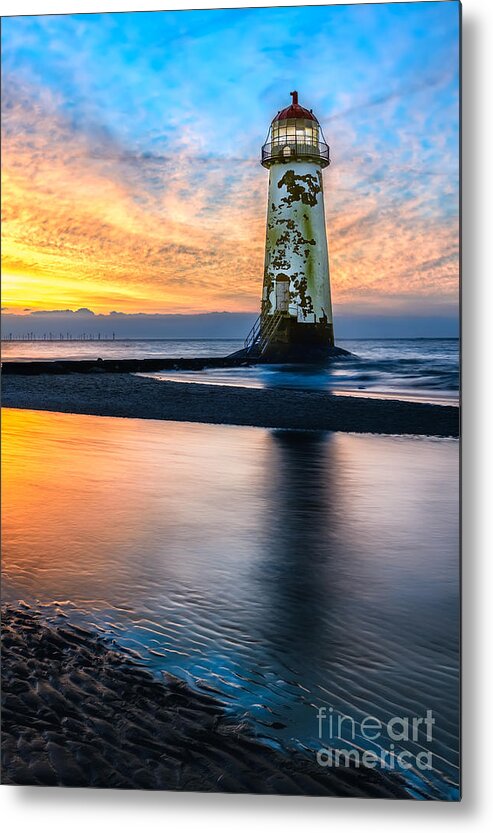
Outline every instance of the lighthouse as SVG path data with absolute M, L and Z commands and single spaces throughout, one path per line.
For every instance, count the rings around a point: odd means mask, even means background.
M 261 150 L 261 163 L 269 172 L 268 200 L 264 275 L 260 317 L 256 329 L 251 335 L 251 342 L 256 344 L 257 354 L 270 361 L 307 361 L 334 353 L 334 334 L 331 299 L 322 171 L 330 164 L 329 148 L 325 141 L 321 127 L 313 112 L 298 103 L 298 93 L 293 91 L 291 104 L 277 113 L 270 126 L 266 141 Z

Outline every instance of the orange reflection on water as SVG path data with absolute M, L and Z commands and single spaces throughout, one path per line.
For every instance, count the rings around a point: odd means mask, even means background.
M 77 592 L 90 598 L 114 596 L 119 577 L 114 571 L 124 570 L 130 594 L 140 585 L 141 571 L 149 569 L 149 561 L 182 546 L 184 533 L 191 547 L 198 541 L 206 564 L 208 548 L 232 547 L 236 524 L 231 512 L 231 494 L 248 494 L 251 482 L 261 483 L 261 455 L 251 455 L 250 445 L 230 443 L 230 433 L 240 435 L 245 429 L 218 430 L 211 426 L 5 409 L 3 413 L 2 494 L 4 573 L 31 588 L 34 596 L 70 597 L 76 572 Z M 241 523 L 254 524 L 253 508 L 243 506 Z M 267 438 L 264 431 L 254 434 L 259 453 Z M 168 558 L 168 569 L 177 563 L 187 572 L 181 559 Z M 162 546 L 154 540 L 161 535 Z
M 3 415 L 3 487 L 2 491 L 4 574 L 19 592 L 38 598 L 97 599 L 123 604 L 156 582 L 191 581 L 200 592 L 212 583 L 214 572 L 239 582 L 248 564 L 268 559 L 282 540 L 282 548 L 317 549 L 319 539 L 326 541 L 323 559 L 326 564 L 336 544 L 343 554 L 340 567 L 368 574 L 376 589 L 379 579 L 387 583 L 389 569 L 395 576 L 394 594 L 400 595 L 403 575 L 418 578 L 427 570 L 427 587 L 456 581 L 457 547 L 457 444 L 448 442 L 371 436 L 292 434 L 261 429 L 103 417 L 6 409 Z

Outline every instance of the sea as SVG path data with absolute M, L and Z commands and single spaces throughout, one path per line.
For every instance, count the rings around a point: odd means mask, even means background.
M 456 800 L 459 788 L 459 445 L 457 440 L 272 429 L 91 416 L 5 409 L 2 428 L 3 530 L 3 601 L 35 605 L 49 621 L 80 624 L 109 639 L 157 676 L 172 674 L 198 690 L 211 692 L 222 704 L 226 714 L 266 744 L 288 755 L 294 749 L 314 759 L 321 748 L 374 752 L 400 773 L 410 798 Z M 367 341 L 340 343 L 354 354 L 326 370 L 269 367 L 165 376 L 223 384 L 312 388 L 453 403 L 458 400 L 458 346 L 455 340 Z M 239 348 L 239 342 L 210 341 L 208 342 L 3 343 L 3 359 L 221 355 Z M 428 715 L 433 721 L 432 736 L 402 737 L 405 724 Z M 365 717 L 401 731 L 377 735 L 363 730 Z M 430 753 L 430 769 L 420 765 L 418 756 Z
M 336 393 L 429 401 L 446 404 L 457 404 L 459 397 L 459 341 L 455 339 L 368 339 L 364 340 L 341 340 L 337 343 L 352 355 L 337 359 L 325 368 L 300 365 L 253 365 L 249 367 L 212 369 L 185 372 L 177 370 L 151 374 L 159 379 L 248 387 L 272 387 L 327 390 Z M 239 340 L 163 340 L 69 341 L 2 341 L 2 356 L 4 361 L 52 360 L 60 359 L 136 358 L 224 356 L 239 350 L 244 344 Z

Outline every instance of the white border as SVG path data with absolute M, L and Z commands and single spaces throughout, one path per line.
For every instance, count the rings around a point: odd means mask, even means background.
M 194 0 L 163 2 L 156 0 L 147 0 L 132 2 L 128 0 L 2 0 L 1 9 L 1 16 L 29 14 L 57 14 L 91 12 L 171 10 L 253 7 L 278 6 L 316 5 L 346 5 L 345 3 L 327 2 L 321 2 L 310 0 L 304 3 L 293 0 L 273 0 L 269 2 L 262 0 Z M 466 0 L 466 7 L 488 7 L 489 0 Z M 366 0 L 355 0 L 351 5 L 362 4 L 368 4 Z M 412 2 L 415 0 L 395 0 L 395 2 Z M 422 0 L 422 2 L 435 2 L 438 0 Z
M 493 274 L 487 268 L 492 230 L 492 209 L 491 205 L 493 145 L 491 88 L 493 76 L 493 2 L 489 0 L 464 0 L 463 9 L 463 383 L 465 422 L 463 466 L 463 508 L 464 530 L 463 553 L 463 802 L 459 804 L 332 799 L 291 798 L 37 788 L 3 787 L 0 791 L 1 813 L 7 831 L 34 830 L 39 833 L 69 830 L 75 832 L 169 830 L 179 833 L 193 828 L 200 833 L 210 826 L 217 833 L 248 830 L 308 831 L 327 828 L 331 829 L 407 833 L 423 823 L 437 831 L 451 831 L 467 825 L 468 829 L 481 830 L 486 827 L 488 809 L 492 807 L 491 727 L 488 710 L 492 701 L 492 634 L 488 627 L 492 605 L 493 579 L 493 551 L 487 544 L 491 506 L 490 482 L 492 437 L 487 398 L 491 388 L 491 361 L 493 328 L 489 312 L 493 307 Z M 192 0 L 188 2 L 131 2 L 127 0 L 2 0 L 2 15 L 27 14 L 278 5 L 298 5 L 290 0 L 279 2 Z

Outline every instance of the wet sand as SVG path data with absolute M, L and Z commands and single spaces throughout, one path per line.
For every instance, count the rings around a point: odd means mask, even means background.
M 304 429 L 385 434 L 407 434 L 457 438 L 459 434 L 459 408 L 407 401 L 369 399 L 347 396 L 333 396 L 327 392 L 313 391 L 259 389 L 161 381 L 125 373 L 91 373 L 87 374 L 33 375 L 6 375 L 3 379 L 3 405 L 7 407 L 120 417 L 125 417 L 290 429 Z
M 4 784 L 234 792 L 292 795 L 409 798 L 398 774 L 348 768 L 329 771 L 320 768 L 315 761 L 297 754 L 284 755 L 269 748 L 247 733 L 246 728 L 229 720 L 212 694 L 198 693 L 168 674 L 161 682 L 108 641 L 80 627 L 46 623 L 35 610 L 22 603 L 16 607 L 9 605 L 2 608 L 2 780 Z

